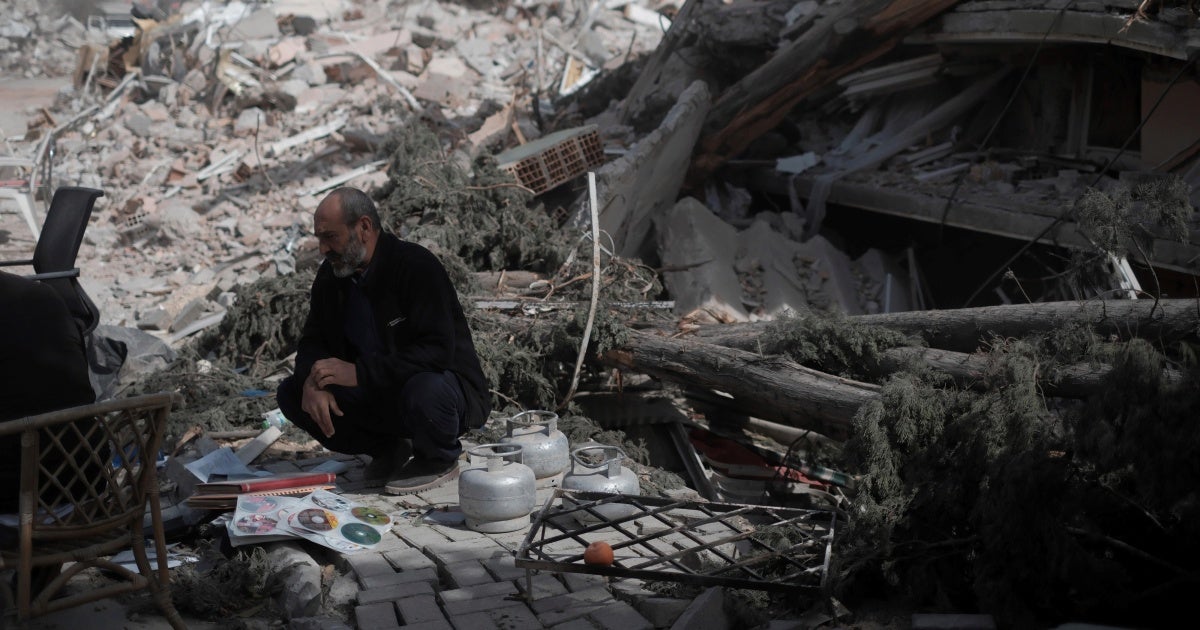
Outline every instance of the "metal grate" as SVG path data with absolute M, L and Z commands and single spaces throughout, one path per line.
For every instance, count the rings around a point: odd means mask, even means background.
M 665 498 L 557 489 L 538 513 L 516 556 L 516 565 L 528 569 L 583 573 L 777 591 L 822 588 L 826 579 L 837 518 L 833 511 L 678 500 Z M 613 565 L 589 565 L 582 562 L 585 547 L 595 541 L 607 541 L 615 552 Z

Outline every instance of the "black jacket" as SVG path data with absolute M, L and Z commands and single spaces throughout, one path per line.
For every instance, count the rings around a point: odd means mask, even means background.
M 472 428 L 482 426 L 490 412 L 490 395 L 457 294 L 442 264 L 430 251 L 417 244 L 403 241 L 389 233 L 382 231 L 362 285 L 372 309 L 379 338 L 386 350 L 378 356 L 358 357 L 344 335 L 346 293 L 352 279 L 335 277 L 329 262 L 321 263 L 312 287 L 310 309 L 302 331 L 297 354 L 295 377 L 306 380 L 314 362 L 324 358 L 335 357 L 356 363 L 358 383 L 374 396 L 397 394 L 410 377 L 418 373 L 451 370 L 459 377 L 467 402 L 466 425 Z

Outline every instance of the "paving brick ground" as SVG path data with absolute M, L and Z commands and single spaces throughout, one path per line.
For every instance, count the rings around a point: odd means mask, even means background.
M 645 588 L 640 579 L 615 579 L 579 572 L 528 571 L 516 565 L 515 556 L 528 532 L 528 526 L 509 533 L 485 534 L 467 529 L 458 508 L 457 483 L 413 495 L 391 496 L 361 481 L 361 470 L 368 458 L 335 457 L 351 468 L 339 476 L 338 492 L 350 500 L 385 510 L 393 517 L 393 527 L 373 549 L 339 557 L 339 569 L 350 572 L 358 588 L 353 622 L 360 628 L 394 628 L 471 630 L 552 628 L 556 630 L 650 630 L 704 622 L 704 627 L 723 628 L 720 612 L 713 610 L 715 592 L 706 592 L 698 600 L 666 597 Z M 728 535 L 727 529 L 684 533 L 669 533 L 646 544 L 620 547 L 617 556 L 638 559 L 674 553 L 695 545 L 700 539 Z M 605 539 L 601 532 L 586 532 L 541 546 L 556 562 L 577 563 L 588 541 Z M 538 490 L 536 505 L 542 506 L 553 492 L 553 487 Z M 640 531 L 662 526 L 655 520 L 636 524 Z M 289 470 L 282 462 L 271 470 Z M 303 470 L 316 464 L 306 461 Z
M 351 554 L 331 554 L 344 580 L 353 613 L 347 623 L 361 629 L 380 630 L 403 628 L 414 630 L 518 630 L 546 628 L 557 630 L 640 630 L 700 627 L 718 629 L 729 627 L 721 614 L 719 593 L 708 591 L 695 600 L 666 597 L 645 588 L 641 581 L 574 572 L 527 571 L 516 565 L 515 556 L 529 529 L 488 535 L 466 529 L 458 510 L 457 483 L 414 495 L 389 496 L 359 481 L 366 458 L 327 457 L 347 464 L 351 469 L 339 476 L 338 493 L 350 500 L 384 510 L 393 518 L 393 527 L 373 549 Z M 577 562 L 587 542 L 600 537 L 594 533 L 570 537 L 543 548 L 561 561 L 573 558 Z M 672 533 L 639 551 L 643 557 L 654 553 L 651 546 L 667 554 L 694 541 Z M 292 623 L 287 627 L 297 629 L 343 627 L 336 618 L 314 618 L 310 624 Z M 323 460 L 305 461 L 301 468 L 288 461 L 264 466 L 282 472 L 311 468 Z M 542 506 L 554 490 L 544 489 L 538 491 L 537 505 Z
M 573 573 L 527 572 L 515 564 L 515 555 L 529 528 L 502 534 L 485 534 L 466 529 L 457 510 L 457 488 L 455 483 L 414 495 L 392 496 L 353 482 L 339 485 L 339 493 L 354 501 L 388 509 L 395 521 L 389 536 L 372 550 L 342 556 L 360 586 L 354 619 L 360 628 L 432 628 L 477 629 L 574 628 L 636 630 L 655 627 L 629 602 L 616 599 L 606 577 Z M 581 554 L 582 541 L 563 541 L 564 553 Z M 537 504 L 542 505 L 554 489 L 539 489 Z M 654 616 L 663 622 L 662 604 L 652 604 Z M 356 470 L 366 463 L 362 460 L 345 460 Z M 635 587 L 626 591 L 647 593 Z M 676 608 L 682 612 L 686 601 Z

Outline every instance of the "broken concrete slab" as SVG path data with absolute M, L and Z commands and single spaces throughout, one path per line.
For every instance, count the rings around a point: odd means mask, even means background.
M 309 617 L 315 615 L 320 609 L 321 601 L 321 566 L 302 548 L 296 542 L 282 541 L 270 546 L 267 556 L 268 561 L 283 587 L 275 599 L 283 611 L 286 619 Z
M 1014 9 L 964 12 L 950 11 L 930 23 L 927 33 L 909 38 L 915 43 L 970 41 L 1046 42 L 1083 44 L 1088 43 L 1118 46 L 1184 60 L 1197 49 L 1189 38 L 1189 32 L 1157 20 L 1131 20 L 1127 17 L 1113 13 L 1043 8 L 1032 8 L 1026 10 Z
M 444 106 L 455 110 L 466 102 L 470 94 L 470 86 L 460 79 L 427 70 L 422 75 L 421 83 L 413 92 L 413 96 L 420 100 Z
M 679 616 L 671 627 L 671 630 L 688 630 L 692 628 L 704 628 L 708 630 L 722 630 L 733 627 L 724 606 L 724 587 L 710 587 L 694 600 L 683 613 Z
M 305 16 L 319 22 L 329 21 L 343 14 L 349 7 L 347 0 L 275 0 L 268 5 L 275 14 L 279 16 L 291 15 L 296 16 Z
M 241 111 L 236 120 L 234 126 L 234 134 L 238 136 L 250 136 L 256 134 L 263 127 L 269 126 L 268 119 L 265 112 L 261 109 L 257 107 L 251 107 Z
M 656 130 L 646 136 L 628 153 L 597 171 L 597 188 L 600 201 L 600 225 L 614 240 L 618 254 L 627 257 L 644 257 L 651 253 L 653 241 L 649 238 L 654 218 L 673 207 L 690 163 L 692 151 L 709 108 L 709 90 L 703 82 L 697 80 L 687 88 Z
M 282 36 L 273 11 L 264 9 L 251 12 L 241 17 L 227 27 L 223 34 L 224 40 L 233 42 L 255 40 L 277 40 Z
M 829 295 L 832 302 L 831 306 L 847 315 L 862 314 L 862 308 L 857 297 L 857 283 L 854 275 L 851 261 L 848 256 L 823 237 L 816 236 L 800 244 L 800 257 L 808 266 L 810 278 L 822 281 L 822 291 Z
M 175 317 L 170 327 L 170 332 L 177 332 L 191 325 L 206 315 L 209 311 L 210 302 L 204 298 L 195 298 L 187 303 Z
M 817 293 L 824 289 L 824 283 L 808 269 L 802 269 L 805 248 L 777 232 L 765 221 L 755 221 L 751 227 L 738 234 L 737 258 L 736 267 L 743 275 L 743 285 L 748 289 L 753 287 L 758 295 L 747 296 L 747 301 L 756 303 L 755 316 L 773 318 L 783 314 L 804 312 L 829 300 L 824 296 L 817 297 Z
M 700 202 L 687 196 L 677 203 L 656 221 L 660 257 L 664 266 L 664 283 L 675 300 L 676 313 L 691 319 L 697 319 L 706 323 L 717 322 L 727 323 L 749 321 L 749 315 L 742 305 L 742 289 L 734 269 L 734 257 L 737 250 L 738 236 L 734 228 L 721 220 Z

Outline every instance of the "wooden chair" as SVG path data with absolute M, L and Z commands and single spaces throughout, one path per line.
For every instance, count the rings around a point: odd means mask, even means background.
M 19 518 L 15 544 L 0 550 L 0 569 L 16 570 L 16 596 L 7 580 L 0 580 L 7 606 L 21 620 L 148 587 L 167 620 L 176 628 L 186 627 L 171 601 L 166 549 L 155 464 L 174 394 L 162 393 L 90 404 L 0 423 L 0 440 L 20 440 Z M 68 580 L 91 566 L 111 571 L 120 581 L 96 590 L 63 591 Z M 134 572 L 110 561 L 109 556 L 125 549 L 132 549 L 139 571 Z M 146 548 L 144 518 L 149 509 L 158 570 L 151 565 Z M 34 593 L 34 575 L 37 568 L 53 569 L 63 564 L 62 571 Z

